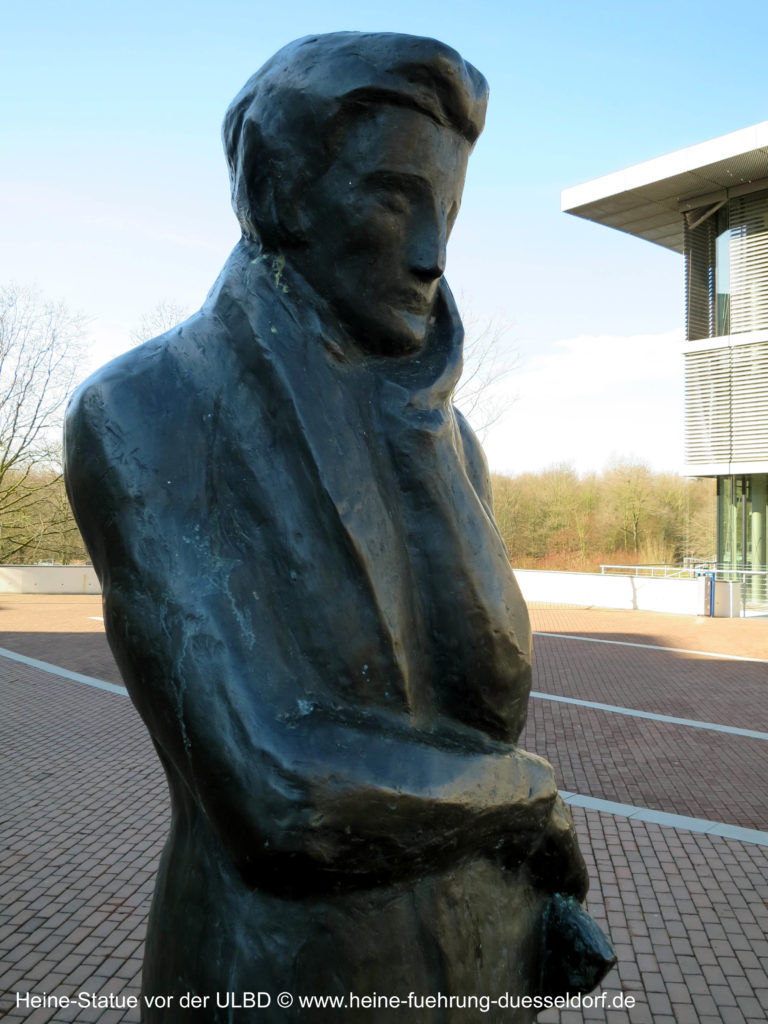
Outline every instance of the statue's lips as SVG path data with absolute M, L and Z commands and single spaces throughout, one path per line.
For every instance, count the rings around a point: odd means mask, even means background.
M 428 291 L 412 288 L 398 291 L 388 297 L 389 305 L 397 311 L 419 317 L 426 317 L 431 311 L 435 299 L 436 289 L 431 287 Z

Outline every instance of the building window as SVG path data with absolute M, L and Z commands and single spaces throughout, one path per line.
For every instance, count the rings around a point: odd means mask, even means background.
M 737 197 L 688 212 L 684 219 L 684 241 L 686 284 L 686 326 L 688 341 L 768 329 L 768 191 L 764 190 Z
M 730 238 L 728 205 L 717 210 L 715 225 L 715 270 L 716 336 L 724 336 L 730 334 Z

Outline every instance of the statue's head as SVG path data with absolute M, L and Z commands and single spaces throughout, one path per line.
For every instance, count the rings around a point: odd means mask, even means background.
M 486 79 L 449 47 L 434 40 L 397 34 L 338 33 L 299 40 L 282 49 L 250 79 L 228 110 L 222 127 L 230 174 L 233 205 L 245 236 L 281 252 L 330 304 L 364 348 L 387 353 L 415 351 L 423 342 L 445 260 L 445 245 L 459 207 L 469 154 L 483 126 L 487 99 Z

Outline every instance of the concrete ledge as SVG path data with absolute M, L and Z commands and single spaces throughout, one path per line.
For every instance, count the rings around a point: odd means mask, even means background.
M 22 565 L 18 566 L 0 565 L 0 593 L 33 594 L 100 594 L 100 586 L 95 572 L 92 566 L 81 565 L 61 566 L 37 565 Z

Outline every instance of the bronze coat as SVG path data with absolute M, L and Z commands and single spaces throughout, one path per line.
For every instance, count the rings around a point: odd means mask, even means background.
M 70 406 L 66 435 L 67 482 L 72 505 L 102 583 L 107 634 L 118 664 L 168 775 L 174 814 L 156 888 L 144 974 L 145 994 L 271 992 L 272 1010 L 211 1009 L 204 1020 L 292 1020 L 274 1002 L 277 992 L 530 993 L 537 986 L 539 917 L 551 889 L 584 893 L 583 869 L 547 763 L 514 747 L 525 720 L 530 681 L 530 631 L 527 614 L 492 516 L 488 475 L 479 443 L 450 401 L 461 366 L 462 328 L 447 286 L 441 283 L 433 332 L 419 356 L 396 359 L 367 357 L 340 329 L 322 302 L 283 262 L 244 240 L 236 248 L 201 312 L 178 328 L 109 364 L 81 387 Z M 545 827 L 565 837 L 568 855 L 547 884 L 530 865 Z M 419 1021 L 474 1020 L 467 1010 L 414 1012 Z M 175 1021 L 174 1010 L 144 1019 Z

